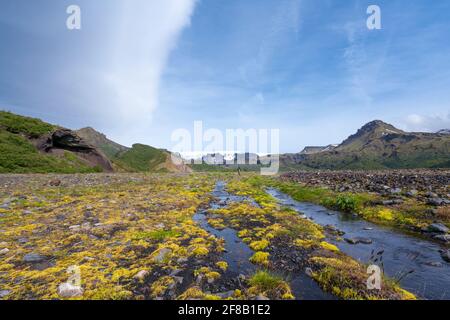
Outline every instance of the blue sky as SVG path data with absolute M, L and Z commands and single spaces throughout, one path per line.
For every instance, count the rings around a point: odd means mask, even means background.
M 450 2 L 445 0 L 386 1 L 340 0 L 133 0 L 10 1 L 0 0 L 0 107 L 12 111 L 41 118 L 74 129 L 91 125 L 124 145 L 139 142 L 170 149 L 174 144 L 170 139 L 173 131 L 179 128 L 192 129 L 194 120 L 202 120 L 206 128 L 280 129 L 280 148 L 282 152 L 296 152 L 306 145 L 323 145 L 340 142 L 368 121 L 379 119 L 389 122 L 402 129 L 417 131 L 434 131 L 450 127 Z M 72 3 L 81 7 L 82 30 L 69 32 L 65 25 L 67 15 L 65 10 Z M 380 6 L 382 15 L 382 30 L 368 30 L 366 26 L 366 9 L 371 3 Z

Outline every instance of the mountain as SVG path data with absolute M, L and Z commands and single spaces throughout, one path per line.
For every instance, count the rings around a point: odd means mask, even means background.
M 450 133 L 450 129 L 443 129 L 439 131 L 438 130 L 437 134 L 442 134 L 449 135 Z
M 126 151 L 130 148 L 128 148 L 108 139 L 105 135 L 101 133 L 90 127 L 86 127 L 76 131 L 79 136 L 90 144 L 98 148 L 110 159 L 111 159 L 120 153 Z
M 333 144 L 329 144 L 331 145 L 323 146 L 308 146 L 303 149 L 300 153 L 301 154 L 314 154 L 327 151 L 330 151 L 337 147 L 339 145 Z
M 113 171 L 111 163 L 103 153 L 87 143 L 73 131 L 57 126 L 46 123 L 38 119 L 16 115 L 12 113 L 4 111 L 0 111 L 0 173 L 46 173 L 50 172 L 61 173 L 90 172 Z
M 106 155 L 113 164 L 115 171 L 136 172 L 188 172 L 190 171 L 189 167 L 182 165 L 177 165 L 172 161 L 172 157 L 177 158 L 166 150 L 159 149 L 143 144 L 135 144 L 130 148 L 121 145 L 109 139 L 103 134 L 90 127 L 79 129 L 77 132 L 84 140 L 98 148 Z
M 292 155 L 283 155 L 281 163 L 291 167 L 293 164 L 303 167 L 319 169 L 364 169 L 438 167 L 450 167 L 450 135 L 442 133 L 405 132 L 391 125 L 379 120 L 375 120 L 365 125 L 354 134 L 331 150 L 312 153 L 303 153 Z

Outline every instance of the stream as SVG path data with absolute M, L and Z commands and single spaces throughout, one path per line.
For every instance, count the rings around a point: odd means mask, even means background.
M 297 202 L 287 195 L 275 189 L 270 189 L 266 191 L 283 205 L 290 207 L 316 223 L 325 226 L 330 225 L 346 233 L 341 237 L 353 239 L 357 238 L 370 239 L 371 244 L 351 244 L 344 241 L 334 241 L 329 239 L 329 242 L 334 243 L 343 252 L 363 263 L 369 263 L 372 253 L 384 250 L 383 254 L 384 272 L 391 278 L 400 279 L 400 285 L 405 289 L 424 299 L 443 300 L 450 300 L 450 264 L 442 260 L 439 250 L 444 248 L 438 244 L 427 240 L 401 233 L 391 228 L 379 226 L 353 216 L 330 210 L 321 206 L 309 203 Z M 413 270 L 412 274 L 406 274 Z
M 246 277 L 250 276 L 258 270 L 258 267 L 250 262 L 249 259 L 255 253 L 237 236 L 237 232 L 233 229 L 227 228 L 220 230 L 215 229 L 208 224 L 206 211 L 202 211 L 195 214 L 193 218 L 202 228 L 217 237 L 225 239 L 225 251 L 222 259 L 228 263 L 227 275 L 231 277 L 236 277 L 243 273 Z M 326 300 L 337 299 L 332 295 L 327 293 L 322 290 L 315 281 L 304 273 L 293 273 L 287 275 L 287 280 L 290 284 L 292 292 L 297 299 L 304 300 Z M 211 209 L 216 209 L 224 207 L 233 202 L 248 202 L 254 206 L 259 206 L 255 201 L 247 197 L 238 196 L 229 194 L 225 189 L 226 184 L 222 181 L 218 181 L 212 194 L 216 198 L 216 202 L 211 204 Z

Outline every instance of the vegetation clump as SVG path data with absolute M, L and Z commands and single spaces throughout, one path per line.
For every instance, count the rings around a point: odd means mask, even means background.
M 282 299 L 286 300 L 295 299 L 291 292 L 291 290 L 287 282 L 286 282 L 280 277 L 270 273 L 266 271 L 257 271 L 249 280 L 250 287 L 248 291 L 251 295 L 261 295 L 271 299 Z

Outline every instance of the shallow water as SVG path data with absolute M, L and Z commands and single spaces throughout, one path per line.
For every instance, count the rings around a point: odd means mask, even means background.
M 384 250 L 383 256 L 384 270 L 389 277 L 399 279 L 407 272 L 414 270 L 413 274 L 409 274 L 399 282 L 402 287 L 422 298 L 429 299 L 450 299 L 450 264 L 442 260 L 439 250 L 444 248 L 437 243 L 398 232 L 392 228 L 382 227 L 346 214 L 336 212 L 315 204 L 299 202 L 294 200 L 289 196 L 275 189 L 268 189 L 268 193 L 278 200 L 281 204 L 292 208 L 321 225 L 332 225 L 345 232 L 344 238 L 354 238 L 358 237 L 371 239 L 374 243 L 353 245 L 343 241 L 330 241 L 339 247 L 341 251 L 364 263 L 368 263 L 373 251 Z M 439 268 L 428 264 L 436 262 L 442 264 Z M 371 228 L 371 230 L 364 229 Z
M 235 230 L 228 228 L 221 230 L 214 229 L 207 223 L 207 217 L 205 212 L 200 212 L 194 215 L 193 219 L 205 230 L 217 237 L 225 239 L 225 247 L 226 251 L 223 255 L 223 260 L 229 264 L 227 272 L 229 275 L 235 277 L 241 274 L 248 276 L 257 271 L 258 267 L 251 263 L 249 259 L 254 253 L 237 235 Z M 329 299 L 334 299 L 334 297 L 320 289 L 316 282 L 304 273 L 295 273 L 287 275 L 293 293 L 296 299 L 306 300 Z M 214 209 L 224 207 L 233 202 L 248 202 L 255 206 L 259 206 L 255 201 L 246 197 L 238 196 L 229 194 L 225 189 L 225 182 L 219 181 L 216 185 L 216 187 L 212 194 L 216 198 L 216 202 L 210 206 Z

